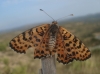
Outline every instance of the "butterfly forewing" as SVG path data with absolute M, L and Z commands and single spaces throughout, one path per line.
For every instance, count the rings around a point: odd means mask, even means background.
M 81 60 L 79 61 L 85 60 L 91 56 L 89 49 L 85 47 L 85 46 L 79 39 L 64 28 L 63 27 L 59 27 L 59 32 L 57 38 L 58 39 L 57 42 L 60 46 L 58 50 L 61 50 L 57 52 L 58 56 L 57 60 L 65 64 L 65 63 L 69 63 L 70 62 L 74 60 L 72 59 Z M 62 42 L 62 44 L 60 43 L 58 42 Z
M 21 53 L 25 53 L 28 48 L 32 47 L 36 47 L 36 48 L 40 46 L 41 40 L 42 42 L 43 37 L 47 31 L 50 26 L 49 24 L 46 24 L 39 26 L 28 30 L 20 34 L 11 40 L 9 44 L 10 44 L 10 47 L 16 51 Z M 40 50 L 40 49 L 39 48 L 39 50 Z

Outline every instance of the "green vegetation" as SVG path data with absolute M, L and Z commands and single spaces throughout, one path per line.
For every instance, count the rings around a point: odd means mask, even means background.
M 21 66 L 14 68 L 11 74 L 27 74 L 27 67 L 25 66 Z
M 96 56 L 100 56 L 100 48 L 97 48 L 93 50 L 92 49 L 91 53 Z
M 7 46 L 5 43 L 0 42 L 0 51 L 5 51 Z

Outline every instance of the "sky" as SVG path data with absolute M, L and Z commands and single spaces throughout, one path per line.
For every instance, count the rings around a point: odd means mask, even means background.
M 56 19 L 66 16 L 70 14 L 74 14 L 74 16 L 72 17 L 82 16 L 90 14 L 100 13 L 100 0 L 0 0 L 0 31 L 5 30 L 11 29 L 26 25 L 38 23 L 49 21 L 50 21 L 52 22 L 53 20 L 45 14 L 38 9 L 42 9 L 46 11 L 44 12 L 46 12 L 56 20 Z M 68 16 L 67 18 L 69 18 Z M 51 22 L 47 22 L 49 23 Z

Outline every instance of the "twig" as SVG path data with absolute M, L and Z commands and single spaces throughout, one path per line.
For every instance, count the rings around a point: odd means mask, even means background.
M 56 74 L 56 67 L 55 60 L 55 56 L 51 56 L 53 57 L 42 58 L 41 60 L 42 66 L 42 68 L 39 72 L 39 74 Z

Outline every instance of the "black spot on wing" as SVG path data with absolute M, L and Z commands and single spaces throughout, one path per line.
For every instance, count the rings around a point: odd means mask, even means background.
M 30 29 L 28 33 L 30 34 L 28 35 L 33 35 L 33 31 L 32 30 L 34 29 Z
M 40 39 L 36 39 L 37 42 L 40 42 Z
M 25 50 L 18 50 L 18 49 L 22 49 L 19 46 L 16 46 L 16 48 L 15 47 L 13 47 L 13 45 L 10 42 L 9 45 L 13 50 L 16 51 L 17 53 L 26 53 Z M 15 49 L 18 48 L 18 49 Z
M 67 51 L 70 52 L 72 50 L 69 48 L 67 48 Z
M 76 43 L 78 41 L 76 36 L 74 36 L 73 41 Z
M 43 31 L 42 27 L 40 27 L 41 31 L 40 33 L 38 30 L 38 28 L 36 28 L 36 33 L 37 31 L 38 35 L 43 36 L 44 35 L 44 31 Z
M 25 32 L 21 33 L 23 34 L 23 40 L 27 41 L 26 34 Z
M 69 46 L 68 42 L 67 44 L 66 42 L 66 46 Z

